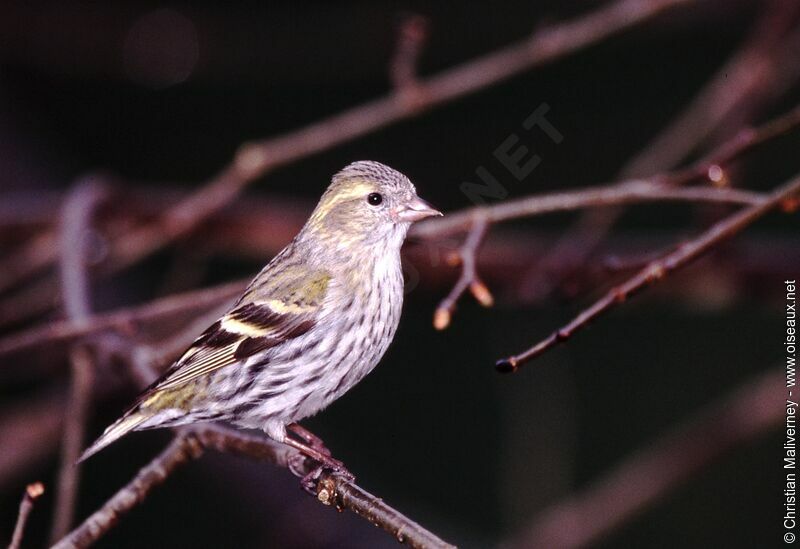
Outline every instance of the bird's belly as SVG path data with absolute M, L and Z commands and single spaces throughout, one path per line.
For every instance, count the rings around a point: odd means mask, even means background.
M 316 414 L 353 387 L 376 366 L 386 351 L 394 336 L 399 320 L 402 303 L 402 286 L 392 285 L 391 292 L 384 293 L 382 307 L 370 306 L 362 309 L 376 311 L 373 315 L 352 315 L 321 323 L 270 359 L 267 365 L 250 364 L 252 383 L 242 398 L 237 411 L 231 414 L 235 422 L 248 427 L 257 427 L 266 422 L 290 423 Z

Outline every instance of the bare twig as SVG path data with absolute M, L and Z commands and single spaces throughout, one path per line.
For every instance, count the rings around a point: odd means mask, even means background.
M 106 196 L 106 189 L 91 178 L 78 183 L 66 200 L 61 222 L 61 276 L 65 308 L 68 317 L 80 325 L 86 325 L 91 313 L 88 269 L 87 264 L 92 216 L 96 207 Z M 93 379 L 93 363 L 90 351 L 84 344 L 76 344 L 70 352 L 71 374 L 71 388 L 65 416 L 65 425 L 62 442 L 61 462 L 57 485 L 57 496 L 51 533 L 51 542 L 55 542 L 68 532 L 73 521 L 81 468 L 77 463 L 83 444 L 86 421 L 90 405 Z
M 546 510 L 537 518 L 532 526 L 510 543 L 510 547 L 567 549 L 588 546 L 613 529 L 629 520 L 675 488 L 682 482 L 738 445 L 746 443 L 779 424 L 784 418 L 785 408 L 779 404 L 786 398 L 785 377 L 780 371 L 769 371 L 729 395 L 712 407 L 700 412 L 697 416 L 627 459 L 607 475 L 580 493 L 574 495 Z
M 85 323 L 91 314 L 87 262 L 90 244 L 91 221 L 94 210 L 106 195 L 106 189 L 93 179 L 89 178 L 78 183 L 66 200 L 61 220 L 60 262 L 61 282 L 66 313 L 69 318 Z
M 234 299 L 245 288 L 247 281 L 236 281 L 204 289 L 182 293 L 155 300 L 137 307 L 130 307 L 109 313 L 91 316 L 85 323 L 78 323 L 72 320 L 57 321 L 12 335 L 0 341 L 0 355 L 20 351 L 45 342 L 66 341 L 110 330 L 129 331 L 135 328 L 139 324 L 147 324 L 185 314 L 189 314 L 216 306 Z
M 452 68 L 419 82 L 415 87 L 416 101 L 408 102 L 402 93 L 395 91 L 385 97 L 330 117 L 280 137 L 243 145 L 231 165 L 225 168 L 199 191 L 169 210 L 157 221 L 127 233 L 113 243 L 110 265 L 116 269 L 129 265 L 193 230 L 211 214 L 228 203 L 248 184 L 278 167 L 326 150 L 453 100 L 496 84 L 524 71 L 553 61 L 648 20 L 668 9 L 693 2 L 690 0 L 621 0 L 602 7 L 582 17 L 536 33 L 520 42 Z
M 116 524 L 121 515 L 143 501 L 152 489 L 163 482 L 176 468 L 201 455 L 205 448 L 268 462 L 292 470 L 290 462 L 296 463 L 299 455 L 293 448 L 268 439 L 221 427 L 200 425 L 195 427 L 174 429 L 176 436 L 167 448 L 139 472 L 137 476 L 71 533 L 56 544 L 57 548 L 77 548 L 86 547 L 98 539 Z M 413 547 L 447 548 L 453 547 L 389 506 L 381 499 L 370 494 L 338 474 L 325 474 L 317 481 L 317 500 L 326 505 L 333 505 L 340 509 L 349 509 Z M 163 360 L 165 349 L 184 347 L 197 334 L 193 325 L 154 347 L 122 341 L 108 342 L 128 361 L 137 383 L 141 387 L 147 386 L 157 374 L 155 364 Z
M 121 489 L 100 508 L 67 536 L 54 545 L 52 549 L 74 549 L 88 547 L 114 526 L 119 520 L 121 516 L 143 501 L 152 489 L 164 482 L 174 470 L 202 453 L 202 449 L 194 437 L 188 435 L 178 436 L 168 445 L 166 449 L 141 470 L 126 486 Z
M 768 212 L 784 203 L 793 203 L 794 196 L 800 189 L 800 177 L 796 177 L 774 191 L 766 198 L 723 219 L 695 239 L 684 243 L 675 250 L 662 258 L 652 262 L 627 281 L 611 290 L 567 324 L 523 353 L 499 360 L 496 365 L 498 370 L 504 372 L 513 372 L 526 362 L 568 339 L 575 333 L 600 315 L 626 300 L 635 293 L 661 280 L 674 271 L 686 265 L 725 240 L 732 237 Z
M 417 65 L 428 35 L 428 20 L 421 15 L 413 14 L 403 18 L 400 24 L 394 56 L 389 66 L 391 81 L 397 90 L 411 90 L 417 86 Z
M 729 189 L 697 188 L 671 188 L 663 186 L 653 186 L 650 180 L 632 180 L 605 186 L 600 186 L 557 193 L 534 195 L 506 201 L 488 206 L 469 208 L 447 215 L 439 220 L 426 221 L 413 228 L 411 234 L 419 238 L 439 238 L 468 230 L 472 225 L 472 221 L 476 215 L 483 216 L 487 223 L 495 223 L 514 219 L 558 212 L 571 211 L 584 208 L 605 207 L 616 205 L 665 201 L 708 202 L 747 205 L 759 204 L 765 196 L 759 193 Z
M 436 329 L 443 330 L 449 325 L 458 300 L 468 289 L 481 305 L 488 307 L 492 305 L 494 300 L 490 292 L 478 275 L 476 266 L 478 250 L 484 239 L 488 226 L 486 218 L 480 215 L 476 215 L 473 221 L 473 225 L 466 239 L 454 259 L 462 265 L 461 273 L 450 293 L 440 302 L 434 314 L 433 324 Z
M 783 46 L 786 33 L 794 27 L 800 7 L 797 3 L 780 0 L 763 3 L 766 9 L 753 26 L 741 47 L 725 62 L 691 102 L 664 130 L 622 169 L 620 177 L 641 177 L 676 166 L 709 137 L 733 112 L 740 111 L 743 103 L 763 102 L 765 84 L 771 84 L 771 75 L 778 67 L 776 52 Z
M 482 220 L 487 223 L 550 212 L 569 210 L 587 206 L 604 207 L 654 200 L 684 200 L 734 202 L 756 206 L 765 198 L 751 193 L 729 189 L 700 187 L 684 189 L 678 187 L 703 178 L 718 182 L 725 177 L 723 166 L 762 144 L 784 135 L 800 127 L 800 106 L 791 111 L 757 128 L 742 131 L 706 158 L 685 169 L 670 173 L 662 174 L 647 179 L 626 181 L 608 186 L 547 195 L 533 196 L 503 202 L 495 205 L 472 208 L 421 224 L 413 229 L 413 236 L 425 238 L 444 236 L 463 230 L 471 224 L 474 216 L 480 215 Z M 463 273 L 455 288 L 435 312 L 434 325 L 444 327 L 449 324 L 455 301 L 463 291 L 464 276 Z M 718 190 L 736 194 L 716 194 Z M 548 262 L 549 253 L 542 261 Z
M 470 228 L 475 215 L 484 216 L 488 222 L 495 222 L 581 208 L 645 202 L 668 201 L 705 201 L 735 204 L 756 204 L 764 196 L 756 193 L 727 189 L 690 188 L 686 189 L 654 188 L 638 180 L 620 184 L 561 193 L 536 195 L 491 206 L 472 208 L 446 216 L 441 222 L 421 224 L 413 230 L 413 235 L 420 238 L 439 238 Z M 25 349 L 45 341 L 68 340 L 111 329 L 123 330 L 141 322 L 151 322 L 156 319 L 208 308 L 236 296 L 244 287 L 247 282 L 234 282 L 212 288 L 170 296 L 139 307 L 123 309 L 117 312 L 94 316 L 88 319 L 85 326 L 78 325 L 70 320 L 60 321 L 12 335 L 0 340 L 0 356 Z
M 437 223 L 424 223 L 413 230 L 413 235 L 422 238 L 438 238 L 470 228 L 475 215 L 484 215 L 489 223 L 555 212 L 625 203 L 668 201 L 705 201 L 735 204 L 755 204 L 764 196 L 762 194 L 728 189 L 682 189 L 652 188 L 637 181 L 622 184 L 554 194 L 536 195 L 491 206 L 467 209 L 447 216 Z M 207 289 L 170 296 L 139 307 L 123 309 L 117 312 L 94 316 L 87 320 L 87 326 L 79 326 L 69 320 L 49 324 L 6 337 L 0 341 L 0 355 L 18 351 L 46 341 L 67 340 L 110 329 L 126 329 L 139 322 L 151 322 L 155 319 L 203 309 L 233 298 L 244 288 L 246 282 L 235 282 Z
M 700 180 L 705 179 L 720 187 L 725 177 L 725 167 L 751 151 L 775 139 L 786 135 L 800 128 L 800 105 L 784 114 L 767 122 L 756 128 L 747 128 L 740 131 L 713 151 L 709 155 L 685 169 L 675 173 L 670 177 L 659 180 L 664 184 L 677 187 Z
M 34 503 L 44 492 L 44 487 L 42 483 L 36 482 L 27 486 L 20 505 L 17 521 L 14 530 L 8 549 L 20 549 L 25 527 L 29 516 L 33 508 Z
M 3 258 L 0 264 L 0 293 L 8 290 L 23 282 L 43 269 L 48 267 L 57 257 L 57 242 L 54 233 L 47 231 L 33 237 L 21 245 L 19 249 Z
M 756 193 L 731 189 L 697 188 L 675 188 L 706 177 L 718 176 L 718 169 L 760 145 L 800 128 L 800 106 L 758 128 L 744 131 L 723 145 L 716 153 L 686 169 L 642 179 L 635 179 L 614 184 L 570 191 L 531 196 L 491 205 L 465 209 L 440 218 L 420 223 L 413 228 L 411 234 L 420 238 L 433 238 L 446 236 L 469 229 L 475 211 L 482 212 L 491 223 L 517 218 L 590 207 L 612 206 L 653 201 L 691 201 L 723 202 L 743 204 L 757 204 L 764 197 Z
M 290 458 L 296 451 L 285 445 L 267 439 L 212 426 L 182 431 L 162 453 L 141 470 L 134 478 L 77 528 L 55 545 L 54 549 L 77 549 L 89 546 L 114 526 L 122 515 L 143 501 L 152 489 L 164 482 L 174 470 L 192 460 L 200 457 L 205 449 L 234 454 L 274 464 L 281 467 L 288 467 Z M 386 504 L 383 500 L 368 493 L 355 484 L 337 475 L 323 475 L 318 484 L 317 498 L 320 502 L 342 509 L 349 509 L 390 533 L 397 539 L 414 547 L 437 548 L 453 547 Z
M 783 47 L 784 36 L 794 23 L 800 4 L 779 0 L 768 4 L 767 9 L 754 25 L 744 43 L 716 73 L 683 111 L 620 170 L 618 177 L 622 179 L 647 176 L 676 166 L 720 128 L 732 114 L 746 112 L 746 117 L 752 117 L 754 108 L 743 108 L 747 102 L 753 106 L 767 102 L 771 95 L 764 90 L 764 83 L 769 82 L 773 87 L 777 85 L 770 76 L 786 63 L 777 59 L 775 51 Z M 587 212 L 555 242 L 551 250 L 536 267 L 527 285 L 528 292 L 541 296 L 550 294 L 555 282 L 553 272 L 556 265 L 569 264 L 574 268 L 584 263 L 608 233 L 622 213 L 622 209 L 612 208 L 607 210 Z M 698 177 L 707 177 L 713 184 L 721 184 L 729 181 L 720 177 L 722 169 L 715 169 L 713 173 L 705 172 Z M 695 165 L 722 166 L 730 159 L 717 158 L 713 155 Z M 675 180 L 672 184 L 679 185 L 689 181 Z
M 77 462 L 83 447 L 87 419 L 90 411 L 94 373 L 94 362 L 87 345 L 77 344 L 70 351 L 71 377 L 70 393 L 64 413 L 64 427 L 61 439 L 61 452 L 53 522 L 50 536 L 51 544 L 67 533 L 73 523 L 80 479 L 80 466 Z

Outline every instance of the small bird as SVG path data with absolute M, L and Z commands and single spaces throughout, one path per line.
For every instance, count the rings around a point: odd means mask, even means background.
M 400 250 L 412 222 L 442 214 L 418 197 L 412 181 L 398 171 L 375 161 L 354 162 L 337 173 L 302 230 L 253 280 L 232 308 L 198 337 L 166 373 L 141 394 L 137 401 L 82 454 L 82 461 L 131 431 L 174 426 L 203 421 L 225 421 L 240 427 L 260 429 L 276 441 L 290 445 L 325 466 L 343 471 L 341 463 L 333 459 L 318 439 L 295 422 L 319 412 L 354 386 L 376 366 L 392 341 L 399 321 L 404 294 Z M 300 440 L 287 436 L 288 427 Z

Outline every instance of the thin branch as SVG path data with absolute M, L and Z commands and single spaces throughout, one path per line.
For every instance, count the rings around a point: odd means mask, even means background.
M 477 273 L 477 254 L 486 234 L 488 227 L 488 223 L 485 217 L 481 215 L 476 215 L 473 221 L 473 225 L 466 239 L 454 259 L 462 265 L 461 273 L 450 293 L 442 300 L 435 311 L 433 323 L 436 330 L 443 330 L 449 325 L 458 300 L 468 289 L 478 302 L 485 307 L 490 307 L 494 301 L 490 292 Z
M 756 204 L 764 196 L 756 193 L 727 189 L 710 189 L 702 188 L 682 189 L 652 188 L 637 180 L 619 185 L 543 195 L 536 195 L 487 207 L 472 208 L 451 214 L 436 223 L 423 223 L 413 230 L 413 235 L 420 238 L 438 238 L 470 228 L 475 215 L 485 215 L 488 222 L 495 222 L 581 208 L 604 206 L 625 203 L 668 201 L 704 201 L 734 204 Z M 46 341 L 67 340 L 111 329 L 123 330 L 139 322 L 150 322 L 156 319 L 199 310 L 216 305 L 239 294 L 247 282 L 234 282 L 206 289 L 170 296 L 139 307 L 121 309 L 117 312 L 94 316 L 87 320 L 87 326 L 79 326 L 69 320 L 52 323 L 0 339 L 0 356 L 25 349 Z
M 142 469 L 139 474 L 77 528 L 53 547 L 84 548 L 98 539 L 114 526 L 122 514 L 139 504 L 154 487 L 162 483 L 175 469 L 193 459 L 198 459 L 205 448 L 268 462 L 295 472 L 291 464 L 296 464 L 301 455 L 293 448 L 269 439 L 214 425 L 201 425 L 192 427 L 173 429 L 177 434 L 168 447 L 149 464 Z M 446 548 L 453 547 L 386 504 L 383 500 L 370 494 L 344 477 L 337 474 L 323 474 L 317 482 L 316 496 L 321 503 L 352 511 L 388 532 L 401 542 L 407 542 L 411 547 Z M 104 338 L 98 345 L 108 344 L 127 361 L 138 385 L 145 388 L 158 375 L 154 365 L 163 360 L 165 349 L 186 345 L 197 333 L 193 326 L 187 330 L 183 330 L 157 346 L 151 346 Z M 304 474 L 312 469 L 298 472 Z
M 735 113 L 739 116 L 752 117 L 755 108 L 743 108 L 747 102 L 752 106 L 769 102 L 770 95 L 763 90 L 765 81 L 781 88 L 771 77 L 783 66 L 790 63 L 786 60 L 777 60 L 776 50 L 784 48 L 784 38 L 796 18 L 800 4 L 779 0 L 768 4 L 765 11 L 751 29 L 745 42 L 715 74 L 684 110 L 643 149 L 623 166 L 617 177 L 623 179 L 648 176 L 658 172 L 674 168 L 713 134 Z M 567 264 L 574 267 L 583 264 L 606 236 L 622 213 L 622 209 L 612 208 L 608 210 L 587 212 L 554 243 L 551 250 L 536 267 L 527 285 L 528 292 L 541 296 L 551 294 L 556 279 L 552 276 L 553 266 Z M 707 169 L 693 178 L 708 178 L 715 186 L 730 183 L 720 168 L 714 168 L 711 172 Z M 694 167 L 722 166 L 742 152 L 728 159 L 710 157 L 698 163 Z M 689 181 L 676 179 L 671 183 L 677 186 Z
M 17 521 L 14 530 L 8 549 L 19 549 L 22 541 L 26 524 L 35 502 L 44 492 L 44 487 L 42 483 L 36 482 L 27 486 L 20 505 Z
M 604 206 L 625 203 L 668 201 L 705 201 L 736 204 L 756 204 L 763 198 L 762 194 L 728 189 L 712 189 L 700 188 L 684 189 L 652 188 L 638 181 L 633 181 L 622 184 L 554 194 L 536 195 L 491 206 L 467 209 L 447 216 L 437 223 L 423 223 L 413 231 L 413 235 L 420 238 L 442 237 L 469 228 L 475 215 L 484 215 L 489 223 L 581 208 Z M 0 356 L 26 349 L 46 341 L 68 340 L 111 329 L 123 330 L 139 323 L 204 309 L 235 297 L 244 287 L 247 282 L 234 282 L 210 288 L 171 296 L 137 307 L 123 309 L 119 311 L 90 317 L 84 327 L 70 320 L 61 321 L 38 327 L 0 339 Z
M 670 177 L 659 180 L 664 184 L 676 187 L 685 185 L 705 178 L 718 186 L 723 181 L 725 167 L 746 154 L 759 147 L 780 137 L 787 135 L 800 128 L 800 105 L 791 110 L 755 128 L 747 128 L 740 131 L 730 139 L 723 143 L 708 155 L 685 169 L 675 173 Z
M 411 103 L 399 91 L 276 138 L 247 144 L 241 147 L 233 162 L 198 191 L 169 210 L 157 221 L 126 233 L 113 243 L 110 267 L 118 269 L 133 263 L 192 231 L 210 215 L 227 204 L 250 183 L 277 168 L 329 149 L 425 111 L 496 84 L 529 69 L 546 64 L 651 19 L 668 9 L 690 3 L 694 0 L 621 0 L 602 7 L 584 16 L 535 33 L 525 40 L 449 69 L 419 82 L 415 87 L 417 99 Z
M 107 197 L 106 189 L 91 177 L 78 183 L 67 198 L 61 221 L 60 268 L 66 316 L 80 325 L 86 325 L 91 314 L 89 282 L 87 259 L 90 253 L 89 246 L 92 217 L 96 207 Z M 69 531 L 73 521 L 80 477 L 80 467 L 77 461 L 83 446 L 86 422 L 91 402 L 94 367 L 91 354 L 85 344 L 78 343 L 70 351 L 71 375 L 71 387 L 65 415 L 65 425 L 62 440 L 61 462 L 57 484 L 57 496 L 50 538 L 53 543 Z
M 31 238 L 22 244 L 19 249 L 5 256 L 0 263 L 0 293 L 9 290 L 20 284 L 49 266 L 56 260 L 58 247 L 55 236 L 52 232 L 46 231 Z
M 507 201 L 495 205 L 469 208 L 415 225 L 412 229 L 411 235 L 421 238 L 431 238 L 445 236 L 468 229 L 475 211 L 483 211 L 490 223 L 521 217 L 589 207 L 622 205 L 639 202 L 667 200 L 700 201 L 714 201 L 756 205 L 762 196 L 748 192 L 722 188 L 679 188 L 689 183 L 704 179 L 719 179 L 725 166 L 754 149 L 800 128 L 800 105 L 788 112 L 756 128 L 742 131 L 707 157 L 684 169 L 643 179 L 635 179 L 605 186 L 561 193 L 533 196 Z
M 660 259 L 652 262 L 624 283 L 612 289 L 601 298 L 567 324 L 523 353 L 498 360 L 496 366 L 500 372 L 514 372 L 523 364 L 568 339 L 576 332 L 586 326 L 594 319 L 623 302 L 639 291 L 663 279 L 674 271 L 683 267 L 720 243 L 730 238 L 769 212 L 785 203 L 792 205 L 800 188 L 800 175 L 776 189 L 766 198 L 723 219 L 696 238 L 681 245 L 674 251 Z
M 201 456 L 205 448 L 271 463 L 280 467 L 288 468 L 290 460 L 297 452 L 285 445 L 266 439 L 223 428 L 211 426 L 182 431 L 163 452 L 141 470 L 133 479 L 79 526 L 55 545 L 53 549 L 77 549 L 88 547 L 112 528 L 124 514 L 143 501 L 153 488 L 161 484 L 179 467 Z M 388 505 L 381 499 L 370 494 L 355 484 L 337 475 L 323 475 L 318 484 L 317 498 L 321 503 L 352 511 L 393 535 L 397 539 L 413 547 L 436 548 L 448 548 L 453 547 Z
M 779 404 L 786 398 L 785 377 L 781 371 L 769 371 L 734 392 L 642 450 L 628 458 L 607 475 L 580 493 L 574 495 L 544 511 L 525 532 L 521 533 L 509 546 L 523 548 L 569 548 L 586 547 L 596 542 L 604 535 L 632 518 L 676 488 L 679 484 L 735 447 L 745 443 L 779 425 L 785 416 L 785 408 Z
M 422 222 L 412 229 L 411 235 L 418 238 L 439 238 L 468 230 L 472 225 L 472 221 L 476 215 L 483 216 L 489 224 L 520 218 L 587 208 L 604 207 L 627 204 L 669 201 L 698 202 L 706 202 L 741 205 L 752 205 L 761 203 L 765 195 L 759 193 L 729 189 L 701 188 L 671 188 L 663 186 L 653 186 L 651 180 L 632 180 L 610 185 L 593 187 L 562 192 L 534 195 L 506 201 L 497 204 L 464 209 L 435 220 Z
M 397 90 L 413 91 L 418 86 L 417 71 L 418 62 L 428 36 L 429 21 L 421 15 L 414 14 L 404 17 L 400 23 L 396 46 L 393 58 L 389 66 L 390 80 Z
M 708 138 L 732 113 L 743 110 L 743 103 L 763 103 L 766 98 L 764 92 L 765 83 L 773 84 L 771 76 L 779 67 L 777 52 L 783 47 L 786 33 L 794 28 L 800 8 L 796 2 L 778 0 L 762 4 L 765 8 L 758 20 L 754 23 L 741 47 L 723 64 L 683 111 L 650 143 L 621 169 L 621 177 L 640 177 L 671 168 L 677 165 Z
M 86 345 L 78 344 L 70 350 L 71 380 L 69 397 L 64 410 L 64 426 L 61 438 L 61 452 L 57 483 L 56 500 L 54 508 L 54 516 L 50 536 L 51 543 L 64 536 L 73 524 L 81 474 L 80 467 L 77 461 L 83 448 L 87 421 L 90 412 L 94 374 L 94 363 L 91 353 Z
M 79 322 L 86 322 L 91 313 L 87 261 L 90 251 L 91 220 L 95 209 L 107 195 L 106 189 L 92 178 L 87 178 L 77 184 L 68 196 L 63 210 L 60 227 L 61 238 L 60 243 L 60 269 L 64 303 L 67 316 Z
M 144 325 L 185 314 L 190 314 L 213 307 L 232 300 L 242 292 L 248 281 L 235 281 L 208 288 L 169 296 L 135 307 L 128 307 L 112 312 L 89 317 L 85 323 L 79 323 L 69 319 L 48 324 L 8 336 L 0 341 L 0 356 L 14 352 L 21 351 L 46 342 L 67 341 L 110 330 L 127 331 L 135 329 L 139 324 Z
M 100 508 L 75 529 L 57 543 L 53 545 L 53 549 L 75 549 L 89 547 L 116 524 L 123 515 L 142 502 L 152 489 L 165 481 L 174 470 L 202 453 L 202 448 L 192 435 L 176 436 L 166 449 L 141 470 L 126 486 L 121 489 Z

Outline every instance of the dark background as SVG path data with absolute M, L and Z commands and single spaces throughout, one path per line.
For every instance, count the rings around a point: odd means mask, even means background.
M 636 450 L 756 374 L 781 363 L 782 280 L 800 273 L 800 250 L 783 245 L 790 252 L 764 280 L 727 291 L 725 284 L 695 267 L 666 280 L 665 289 L 643 294 L 514 376 L 501 376 L 491 367 L 495 359 L 523 349 L 571 317 L 614 278 L 611 274 L 566 296 L 561 292 L 528 304 L 498 283 L 498 307 L 486 311 L 465 298 L 448 331 L 434 332 L 429 318 L 447 288 L 423 282 L 408 295 L 403 321 L 391 350 L 373 374 L 328 410 L 307 423 L 357 475 L 360 484 L 446 539 L 465 547 L 491 547 L 524 527 L 543 509 L 597 479 Z M 429 18 L 430 34 L 419 68 L 423 76 L 527 36 L 534 28 L 579 14 L 599 2 L 446 3 L 390 2 L 227 3 L 206 1 L 189 4 L 5 2 L 0 11 L 0 190 L 65 190 L 79 175 L 100 170 L 137 185 L 195 188 L 229 162 L 243 141 L 277 135 L 388 92 L 387 68 L 400 18 L 413 11 Z M 701 2 L 488 89 L 271 173 L 245 191 L 253 195 L 283 194 L 307 199 L 310 208 L 335 170 L 356 159 L 378 159 L 410 175 L 422 196 L 446 211 L 471 205 L 458 188 L 483 164 L 516 196 L 611 181 L 622 165 L 681 110 L 742 41 L 763 5 L 756 2 Z M 285 471 L 228 456 L 209 455 L 181 470 L 100 542 L 102 547 L 394 547 L 397 543 L 364 521 L 323 507 L 300 491 L 296 480 Z M 602 540 L 599 547 L 765 547 L 779 544 L 782 505 L 781 434 L 775 430 L 727 455 Z M 129 436 L 85 464 L 78 518 L 92 512 L 167 442 L 169 433 L 153 432 Z M 674 239 L 701 231 L 715 212 L 678 206 L 634 206 L 615 230 L 615 236 Z M 176 251 L 169 250 L 95 287 L 94 308 L 103 310 L 156 297 Z M 749 189 L 769 189 L 797 171 L 797 136 L 785 138 L 741 168 Z M 52 454 L 0 487 L 0 539 L 9 538 L 22 488 L 35 479 L 52 487 L 58 458 Z M 493 158 L 493 150 L 514 131 L 544 160 L 531 176 L 518 183 Z M 194 283 L 199 287 L 253 273 L 270 257 L 256 261 L 217 254 Z M 746 233 L 768 259 L 773 242 L 797 242 L 797 218 L 773 216 Z M 88 436 L 93 437 L 136 395 L 131 387 L 95 404 Z M 566 138 L 557 146 L 520 125 L 541 102 L 551 106 L 548 118 Z M 553 242 L 574 216 L 560 214 L 514 225 L 519 230 Z M 47 539 L 53 491 L 35 509 L 24 546 L 42 546 Z M 42 387 L 8 381 L 0 395 L 0 407 L 19 405 Z M 752 118 L 759 122 L 796 104 L 796 87 L 760 109 Z M 44 383 L 54 392 L 66 388 L 65 366 Z

